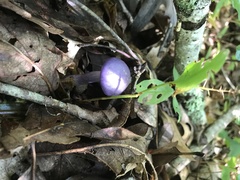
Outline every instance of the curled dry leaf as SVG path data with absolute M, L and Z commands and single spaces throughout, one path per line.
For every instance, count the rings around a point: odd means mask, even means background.
M 171 141 L 173 137 L 174 132 L 171 126 L 172 125 L 168 123 L 164 123 L 161 128 L 157 135 L 156 142 L 157 145 L 158 143 L 158 147 L 162 147 L 171 142 Z
M 163 119 L 163 123 L 166 124 L 171 125 L 170 127 L 169 125 L 169 130 L 173 131 L 174 132 L 171 141 L 173 143 L 177 142 L 176 148 L 178 148 L 176 149 L 182 153 L 190 153 L 191 151 L 186 145 L 185 141 L 183 140 L 181 135 L 176 125 L 176 123 L 174 119 L 174 118 L 171 117 L 166 114 L 165 112 L 161 111 L 160 111 L 162 119 Z M 191 156 L 193 155 L 184 155 L 182 155 L 187 157 L 185 158 L 188 158 L 192 160 L 194 160 L 195 159 Z M 161 143 L 161 138 L 160 141 Z M 159 146 L 161 146 L 160 144 Z
M 150 155 L 151 153 L 153 158 L 153 163 L 155 167 L 159 168 L 160 166 L 165 165 L 165 164 L 170 162 L 181 154 L 176 147 L 177 146 L 177 142 L 170 142 L 163 147 L 155 150 L 150 151 Z
M 140 138 L 140 136 L 124 128 L 118 127 L 110 127 L 102 129 L 101 129 L 91 133 L 89 132 L 82 135 L 85 136 L 90 136 L 88 137 L 104 140 L 119 140 L 132 139 L 136 139 Z

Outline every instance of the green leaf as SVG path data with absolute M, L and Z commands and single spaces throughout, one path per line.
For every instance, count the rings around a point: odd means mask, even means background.
M 177 112 L 178 115 L 178 121 L 179 123 L 182 117 L 180 106 L 178 101 L 176 97 L 177 96 L 173 97 L 172 101 L 173 107 L 173 108 L 176 114 Z
M 173 70 L 173 76 L 174 80 L 178 79 L 180 76 L 180 75 L 176 69 L 174 65 Z
M 222 170 L 222 180 L 229 180 L 230 178 L 230 174 L 232 169 L 226 166 L 226 168 L 225 166 Z
M 232 169 L 236 168 L 237 162 L 237 158 L 235 157 L 231 157 L 229 161 L 227 163 L 228 167 L 232 168 Z
M 236 142 L 238 141 L 232 140 L 230 142 L 230 148 L 229 146 L 230 150 L 230 151 L 228 155 L 230 157 L 236 157 L 240 155 L 240 143 Z
M 219 135 L 221 138 L 222 136 L 223 140 L 224 138 L 227 146 L 230 150 L 229 154 L 227 155 L 230 157 L 236 157 L 240 155 L 240 142 L 239 144 L 238 139 L 231 139 L 228 135 L 227 131 L 224 130 L 220 132 Z
M 188 65 L 178 79 L 172 82 L 176 85 L 176 94 L 182 93 L 187 91 L 193 88 L 198 87 L 201 82 L 208 77 L 208 72 L 213 71 L 216 73 L 221 69 L 229 53 L 229 50 L 222 50 L 224 51 L 220 51 L 212 60 L 203 61 L 203 60 L 197 62 L 193 62 Z
M 228 147 L 229 147 L 231 139 L 228 135 L 228 132 L 224 130 L 223 130 L 219 133 L 219 137 L 223 138 L 224 140 L 225 138 L 225 142 Z
M 236 54 L 235 55 L 237 60 L 240 61 L 240 46 L 239 44 L 236 48 Z
M 240 20 L 240 0 L 232 0 L 232 4 L 233 8 L 237 10 L 238 14 L 238 20 Z
M 224 38 L 223 37 L 227 32 L 229 28 L 228 26 L 224 27 L 217 35 L 217 37 L 220 39 Z
M 236 124 L 239 125 L 240 125 L 240 117 L 237 117 L 235 121 Z
M 151 79 L 149 80 L 144 80 L 140 82 L 140 83 L 136 85 L 136 92 L 139 93 L 147 90 L 152 87 L 159 85 L 164 84 L 164 82 L 157 79 Z
M 148 105 L 155 104 L 157 104 L 166 100 L 174 93 L 174 90 L 170 87 L 169 83 L 165 83 L 159 80 L 155 79 L 150 79 L 152 80 L 145 80 L 136 85 L 136 92 L 140 93 L 141 94 L 138 99 L 138 102 Z
M 213 15 L 214 18 L 219 17 L 219 14 L 221 10 L 223 7 L 228 5 L 229 4 L 229 0 L 219 0 L 221 1 L 217 1 L 216 6 L 214 10 Z

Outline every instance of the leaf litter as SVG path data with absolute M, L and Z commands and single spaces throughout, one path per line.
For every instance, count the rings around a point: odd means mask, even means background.
M 103 63 L 106 56 L 121 56 L 131 69 L 133 80 L 126 93 L 133 92 L 134 85 L 141 80 L 149 79 L 149 74 L 154 77 L 155 71 L 145 64 L 141 63 L 125 42 L 130 40 L 124 37 L 125 43 L 119 40 L 114 33 L 124 36 L 124 33 L 130 25 L 122 6 L 111 1 L 90 3 L 85 3 L 86 7 L 92 10 L 100 19 L 104 19 L 111 29 L 104 29 L 102 23 L 85 10 L 85 6 L 73 6 L 74 4 L 81 5 L 73 1 L 51 3 L 47 1 L 14 1 L 2 0 L 0 4 L 0 64 L 0 81 L 9 84 L 28 90 L 24 91 L 28 96 L 30 91 L 52 97 L 45 100 L 42 106 L 35 103 L 27 102 L 28 110 L 21 121 L 11 121 L 5 116 L 1 116 L 2 125 L 1 150 L 0 156 L 3 162 L 13 159 L 21 165 L 17 167 L 14 163 L 2 170 L 1 180 L 15 176 L 21 179 L 31 179 L 33 173 L 38 179 L 51 178 L 64 179 L 76 177 L 82 179 L 88 177 L 103 179 L 113 178 L 157 179 L 161 177 L 164 172 L 165 165 L 180 155 L 194 160 L 190 150 L 183 139 L 176 125 L 176 120 L 160 110 L 157 105 L 142 105 L 134 99 L 126 100 L 121 99 L 115 100 L 88 102 L 88 99 L 103 96 L 98 83 L 90 84 L 80 94 L 76 87 L 68 87 L 61 81 L 68 75 L 89 72 L 98 69 Z M 68 57 L 63 41 L 67 43 L 73 40 L 79 48 L 78 52 L 78 58 Z M 75 106 L 66 106 L 60 111 L 60 101 L 79 106 L 83 113 L 68 113 L 73 111 Z M 80 46 L 87 43 L 93 44 L 89 49 Z M 87 119 L 81 115 L 86 112 L 90 115 Z M 137 71 L 143 67 L 148 73 Z M 130 55 L 124 56 L 124 47 Z M 148 41 L 146 45 L 142 42 L 143 47 L 150 46 Z M 5 96 L 1 95 L 1 99 L 6 100 Z M 33 160 L 35 152 L 37 160 Z M 160 131 L 164 126 L 165 132 Z M 114 47 L 117 51 L 107 47 Z M 54 98 L 60 100 L 54 102 Z M 168 132 L 171 136 L 165 136 Z M 76 12 L 76 7 L 80 11 Z M 36 146 L 36 151 L 32 148 Z M 25 164 L 21 163 L 25 159 Z M 103 58 L 100 62 L 99 57 Z

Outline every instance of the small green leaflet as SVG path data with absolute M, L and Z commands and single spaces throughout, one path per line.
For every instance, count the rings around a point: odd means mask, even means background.
M 240 46 L 239 44 L 236 48 L 236 54 L 235 55 L 237 60 L 240 61 Z
M 230 1 L 232 2 L 233 9 L 234 8 L 237 10 L 238 14 L 238 20 L 240 20 L 240 0 L 234 0 Z
M 174 80 L 178 79 L 180 76 L 180 75 L 176 69 L 174 65 L 173 70 L 173 76 Z
M 146 105 L 157 104 L 166 100 L 174 93 L 174 90 L 170 87 L 169 83 L 166 83 L 157 79 L 152 79 L 148 80 L 145 80 L 136 85 L 136 92 L 141 94 L 140 95 L 138 99 L 138 102 L 146 104 Z
M 227 147 L 229 147 L 230 151 L 228 154 L 229 157 L 238 157 L 240 154 L 240 147 L 239 138 L 237 138 L 231 139 L 228 135 L 227 131 L 224 130 L 220 132 L 219 135 L 222 138 L 224 138 L 226 143 Z
M 208 77 L 208 72 L 212 71 L 216 73 L 221 69 L 229 53 L 229 50 L 222 50 L 211 60 L 204 61 L 202 60 L 197 62 L 193 62 L 189 64 L 179 78 L 172 82 L 176 85 L 176 94 L 177 94 L 188 91 L 189 90 L 193 88 L 198 87 L 201 82 Z
M 182 115 L 179 103 L 175 95 L 172 99 L 172 101 L 174 112 L 178 114 L 178 122 L 180 122 L 182 118 Z

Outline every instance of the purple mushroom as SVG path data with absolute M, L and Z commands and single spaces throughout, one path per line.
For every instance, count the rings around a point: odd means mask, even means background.
M 127 87 L 130 84 L 131 80 L 131 76 L 130 71 L 128 67 L 125 62 L 120 59 L 116 58 L 109 58 L 103 65 L 101 69 L 101 71 L 95 71 L 81 75 L 74 75 L 72 76 L 74 80 L 76 85 L 82 85 L 90 83 L 99 82 L 103 91 L 105 95 L 110 96 L 115 96 L 121 94 Z

